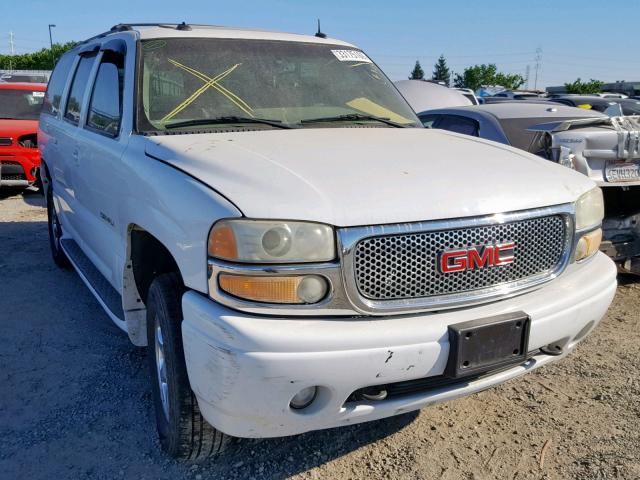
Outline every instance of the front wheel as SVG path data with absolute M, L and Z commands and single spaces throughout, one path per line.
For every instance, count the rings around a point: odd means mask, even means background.
M 50 244 L 50 248 L 54 262 L 58 267 L 66 269 L 70 268 L 70 263 L 65 253 L 61 248 L 62 228 L 53 201 L 53 186 L 51 182 L 47 191 L 46 204 L 47 208 L 48 228 Z
M 152 283 L 147 297 L 147 331 L 149 364 L 157 427 L 162 447 L 167 453 L 176 458 L 190 460 L 202 460 L 223 451 L 230 438 L 207 423 L 200 413 L 196 398 L 190 387 L 185 364 L 181 330 L 182 317 L 181 298 L 184 288 L 178 275 L 173 273 L 159 275 Z

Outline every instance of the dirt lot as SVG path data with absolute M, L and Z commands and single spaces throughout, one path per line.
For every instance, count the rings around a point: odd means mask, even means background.
M 615 302 L 602 324 L 571 356 L 560 363 L 475 396 L 384 421 L 277 440 L 243 441 L 234 446 L 225 462 L 195 466 L 173 462 L 160 452 L 152 418 L 144 349 L 135 348 L 109 320 L 75 273 L 56 269 L 49 255 L 45 212 L 39 194 L 0 194 L 0 455 L 0 479 L 123 478 L 150 479 L 266 478 L 399 479 L 530 479 L 640 479 L 640 284 L 622 276 Z

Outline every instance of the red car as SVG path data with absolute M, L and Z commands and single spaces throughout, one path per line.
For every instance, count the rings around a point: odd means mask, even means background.
M 0 83 L 0 187 L 11 186 L 21 186 L 25 187 L 36 182 L 40 163 L 40 157 L 37 145 L 37 135 L 38 121 L 47 85 L 43 83 Z

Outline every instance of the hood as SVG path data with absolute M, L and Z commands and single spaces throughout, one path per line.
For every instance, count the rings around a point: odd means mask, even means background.
M 574 202 L 580 194 L 595 186 L 591 180 L 566 168 L 518 150 L 495 143 L 438 130 L 381 128 L 325 128 L 159 136 L 147 138 L 146 153 L 176 167 L 201 180 L 231 200 L 247 217 L 310 220 L 341 226 L 373 225 L 483 215 Z
M 21 135 L 36 133 L 38 128 L 38 120 L 24 120 L 4 119 L 0 119 L 0 137 L 11 137 L 15 139 Z

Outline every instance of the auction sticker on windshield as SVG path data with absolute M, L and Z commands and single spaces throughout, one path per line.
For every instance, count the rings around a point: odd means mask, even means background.
M 606 181 L 611 182 L 640 181 L 640 162 L 610 162 L 606 165 L 605 172 L 605 177 Z
M 361 62 L 372 63 L 372 62 L 363 52 L 356 50 L 330 50 L 338 60 L 343 61 Z

